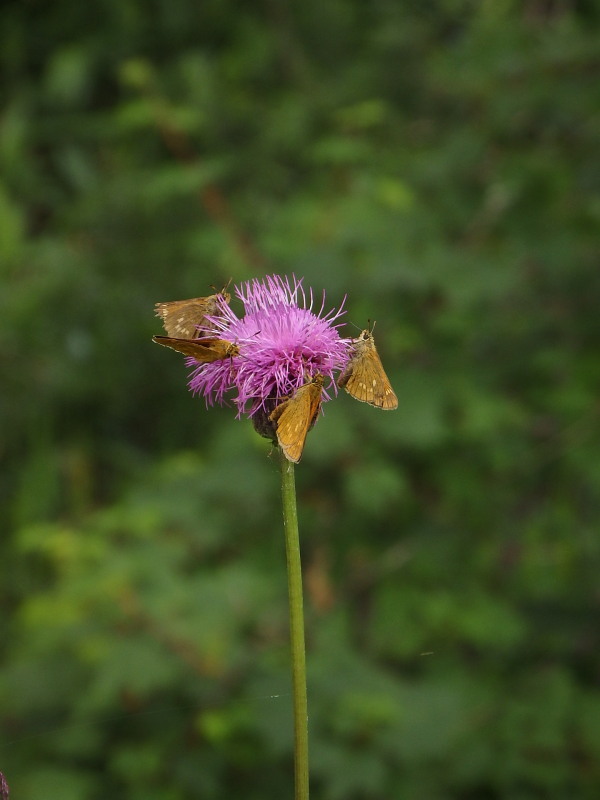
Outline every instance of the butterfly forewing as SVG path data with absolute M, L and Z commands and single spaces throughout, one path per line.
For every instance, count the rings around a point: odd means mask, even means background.
M 317 374 L 312 381 L 300 387 L 292 397 L 279 404 L 270 415 L 270 420 L 274 423 L 278 442 L 286 458 L 296 464 L 300 461 L 308 432 L 312 427 L 318 415 L 321 405 L 323 377 Z
M 153 341 L 157 343 L 170 348 L 195 359 L 199 362 L 204 363 L 209 363 L 238 355 L 240 350 L 237 345 L 231 342 L 217 338 L 193 339 L 177 338 L 161 336 L 154 336 Z
M 206 297 L 160 303 L 155 304 L 156 315 L 161 317 L 165 329 L 169 337 L 184 339 L 195 339 L 199 335 L 198 326 L 204 325 L 210 327 L 210 321 L 205 317 L 217 315 L 220 310 L 220 305 L 223 301 L 229 304 L 230 296 L 224 289 L 219 293 Z
M 354 352 L 345 370 L 338 380 L 338 386 L 345 388 L 348 393 L 357 400 L 367 403 L 384 410 L 392 410 L 397 408 L 398 401 L 383 367 L 375 346 L 371 331 L 363 330 L 359 337 L 354 342 Z

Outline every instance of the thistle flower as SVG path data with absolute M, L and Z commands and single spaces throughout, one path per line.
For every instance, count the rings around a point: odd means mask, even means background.
M 318 416 L 322 403 L 330 399 L 326 389 L 341 386 L 356 399 L 382 409 L 396 409 L 397 400 L 379 359 L 371 330 L 363 330 L 357 339 L 346 339 L 339 336 L 340 318 L 344 313 L 343 306 L 325 312 L 325 293 L 318 310 L 313 310 L 314 300 L 312 290 L 305 292 L 301 280 L 273 275 L 262 280 L 254 279 L 234 289 L 244 308 L 244 316 L 238 317 L 229 305 L 230 296 L 226 289 L 210 297 L 156 304 L 156 308 L 169 335 L 153 337 L 154 341 L 188 356 L 188 366 L 193 367 L 189 383 L 191 390 L 204 396 L 208 405 L 224 402 L 226 393 L 234 392 L 238 418 L 246 413 L 260 434 L 278 443 L 280 452 L 282 496 L 290 607 L 290 635 L 292 656 L 294 724 L 295 798 L 305 800 L 309 798 L 307 704 L 301 565 L 293 465 L 300 460 L 307 434 Z
M 205 397 L 208 404 L 223 403 L 227 392 L 238 391 L 233 400 L 238 409 L 238 417 L 244 414 L 254 419 L 258 431 L 263 432 L 259 419 L 266 419 L 281 400 L 293 394 L 316 375 L 324 376 L 325 385 L 336 388 L 334 374 L 348 365 L 350 340 L 340 337 L 338 329 L 342 323 L 337 322 L 344 312 L 342 307 L 325 312 L 325 294 L 317 311 L 313 310 L 314 300 L 312 289 L 305 292 L 301 280 L 272 275 L 262 280 L 254 279 L 234 288 L 235 294 L 244 306 L 245 315 L 239 318 L 224 299 L 219 304 L 219 313 L 208 317 L 206 326 L 201 333 L 235 343 L 239 348 L 239 354 L 229 358 L 201 364 L 189 358 L 188 365 L 194 367 L 188 384 L 192 391 Z M 321 399 L 330 400 L 325 388 Z

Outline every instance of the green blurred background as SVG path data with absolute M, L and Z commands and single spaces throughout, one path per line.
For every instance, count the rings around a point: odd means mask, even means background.
M 599 590 L 600 451 L 599 418 L 600 8 L 591 0 L 256 1 L 12 0 L 0 12 L 3 101 L 0 122 L 0 493 L 1 503 L 0 764 L 16 800 L 165 800 L 292 797 L 293 770 L 285 569 L 276 460 L 248 422 L 235 420 L 233 408 L 209 409 L 187 392 L 184 359 L 152 345 L 154 302 L 208 294 L 216 286 L 274 272 L 300 275 L 334 306 L 348 293 L 348 322 L 361 328 L 375 318 L 379 351 L 399 397 L 399 410 L 386 414 L 340 395 L 311 434 L 297 475 L 305 572 L 313 791 L 314 800 L 569 800 L 600 797 Z

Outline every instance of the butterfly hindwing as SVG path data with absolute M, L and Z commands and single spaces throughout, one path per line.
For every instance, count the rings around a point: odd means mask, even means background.
M 286 458 L 295 463 L 299 463 L 304 447 L 307 434 L 314 424 L 321 406 L 323 376 L 317 375 L 308 383 L 300 387 L 293 396 L 279 404 L 270 415 L 270 419 L 274 424 L 278 442 Z
M 164 346 L 168 347 L 196 360 L 201 363 L 209 363 L 238 355 L 240 350 L 237 345 L 231 342 L 217 338 L 193 339 L 178 338 L 161 336 L 154 336 L 153 341 Z
M 375 346 L 371 331 L 363 330 L 359 337 L 354 342 L 354 351 L 345 370 L 338 380 L 338 385 L 356 399 L 384 410 L 392 410 L 397 408 L 398 402 L 382 364 Z
M 199 333 L 198 329 L 200 325 L 210 326 L 210 321 L 205 317 L 217 315 L 223 302 L 228 304 L 231 296 L 223 289 L 222 291 L 210 296 L 176 301 L 164 302 L 155 304 L 155 313 L 162 319 L 164 327 L 169 337 L 184 339 L 194 339 L 198 337 Z

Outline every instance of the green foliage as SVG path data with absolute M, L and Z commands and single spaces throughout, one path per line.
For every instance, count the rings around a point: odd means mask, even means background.
M 0 130 L 0 472 L 3 635 L 0 640 L 0 765 L 15 797 L 135 800 L 290 797 L 292 776 L 286 593 L 277 468 L 266 443 L 230 409 L 206 409 L 186 392 L 182 360 L 149 342 L 159 327 L 152 305 L 272 271 L 301 275 L 334 306 L 348 293 L 348 321 L 359 328 L 377 318 L 377 344 L 401 403 L 395 413 L 381 413 L 341 395 L 311 433 L 297 477 L 306 575 L 314 800 L 595 798 L 600 790 L 597 594 L 600 519 L 598 273 L 597 9 L 591 3 L 392 3 L 326 2 L 244 4 L 182 0 L 152 5 L 100 0 L 90 6 L 59 0 L 50 4 L 8 4 L 0 11 L 1 67 L 5 95 Z

